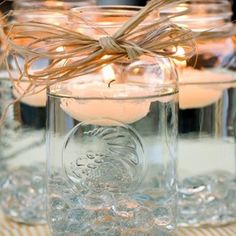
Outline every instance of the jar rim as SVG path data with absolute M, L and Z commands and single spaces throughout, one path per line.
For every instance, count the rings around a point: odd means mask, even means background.
M 54 9 L 47 10 L 45 9 L 37 9 L 30 11 L 26 9 L 19 9 L 21 10 L 14 11 L 13 14 L 13 19 L 14 19 L 20 22 L 36 21 L 45 22 L 50 22 L 50 19 L 55 25 L 60 24 L 56 22 L 58 21 L 59 22 L 65 21 L 66 23 L 67 19 L 67 16 L 62 14 L 62 11 L 57 11 Z
M 220 31 L 223 29 L 229 30 L 232 26 L 231 19 L 232 14 L 231 3 L 225 0 L 210 0 L 206 2 L 203 0 L 191 0 L 186 3 L 179 4 L 179 6 L 185 7 L 189 10 L 186 14 L 173 18 L 172 22 L 181 26 L 190 28 L 194 31 L 200 32 L 206 30 L 213 29 L 213 31 Z M 164 8 L 159 14 L 164 15 L 175 12 L 177 11 L 173 8 Z
M 129 10 L 131 11 L 136 10 L 136 11 L 141 9 L 144 8 L 140 6 L 124 5 L 99 5 L 93 6 L 94 5 L 90 6 L 84 6 L 72 8 L 71 11 L 75 11 L 75 12 L 79 10 L 79 11 L 83 10 L 92 11 L 94 12 L 94 9 L 105 10 L 110 10 L 108 9 L 113 10 L 111 9 L 116 10 L 124 10 L 128 11 Z M 105 13 L 107 12 L 102 12 Z
M 14 0 L 14 7 L 19 9 L 24 8 L 39 9 L 37 8 L 43 9 L 47 8 L 52 9 L 59 9 L 64 10 L 69 9 L 72 7 L 85 6 L 89 4 L 90 5 L 95 4 L 95 0 L 75 0 L 77 1 L 71 0 L 55 0 L 57 1 L 51 0 L 44 1 L 40 0 Z
M 101 28 L 105 27 L 106 28 L 120 27 L 131 17 L 135 15 L 142 7 L 138 6 L 120 5 L 103 5 L 99 6 L 92 6 L 76 7 L 71 9 L 70 11 L 70 15 L 69 17 L 72 22 L 78 20 L 82 18 L 84 21 L 78 23 L 81 23 L 80 27 L 85 28 L 87 28 L 86 23 L 86 22 L 91 20 L 91 21 L 96 27 Z M 159 18 L 159 13 L 158 11 L 154 11 L 146 20 L 140 24 L 142 25 L 146 25 L 144 24 L 150 23 L 150 19 L 154 20 L 155 19 Z M 104 19 L 99 21 L 97 21 L 93 20 L 91 19 Z M 111 17 L 117 20 L 118 21 L 111 21 Z

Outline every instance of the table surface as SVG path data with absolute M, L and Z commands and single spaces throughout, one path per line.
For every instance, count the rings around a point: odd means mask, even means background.
M 0 236 L 50 236 L 50 233 L 48 228 L 46 225 L 28 226 L 10 221 L 6 219 L 1 215 L 0 216 Z M 189 228 L 184 228 L 178 229 L 174 235 L 175 236 L 236 236 L 236 223 L 234 224 L 228 225 L 223 227 L 207 228 L 195 228 L 197 229 Z

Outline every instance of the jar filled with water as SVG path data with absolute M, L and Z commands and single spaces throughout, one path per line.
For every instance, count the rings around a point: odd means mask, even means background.
M 218 225 L 229 223 L 236 220 L 236 186 L 235 177 L 236 171 L 235 154 L 236 98 L 236 71 L 235 42 L 232 34 L 234 27 L 231 22 L 231 7 L 229 1 L 213 1 L 207 2 L 201 1 L 192 1 L 186 6 L 191 12 L 187 15 L 176 19 L 176 23 L 181 25 L 190 27 L 192 30 L 200 32 L 212 28 L 203 38 L 197 41 L 197 55 L 179 65 L 180 69 L 179 112 L 179 152 L 178 156 L 179 194 L 179 204 L 178 223 L 183 226 Z
M 48 158 L 48 221 L 53 235 L 165 235 L 174 230 L 176 215 L 176 147 L 177 125 L 177 85 L 175 71 L 169 59 L 145 55 L 133 61 L 123 59 L 113 63 L 107 64 L 101 69 L 68 81 L 51 86 L 48 92 L 48 125 L 47 129 L 48 144 L 47 148 Z M 104 7 L 74 9 L 76 15 L 73 27 L 97 38 L 101 37 L 104 30 L 109 34 L 113 33 L 138 10 L 138 8 L 120 7 Z M 96 22 L 90 27 L 79 21 L 81 15 L 88 21 Z M 124 81 L 117 84 L 117 80 Z
M 44 90 L 39 93 L 30 96 L 26 96 L 9 108 L 5 121 L 0 128 L 0 207 L 6 217 L 15 221 L 28 224 L 37 224 L 46 223 L 46 150 L 45 146 L 46 106 L 46 91 Z M 89 4 L 89 1 L 67 2 L 65 7 L 62 1 L 54 1 L 49 4 L 50 1 L 33 1 L 21 0 L 22 1 L 15 0 L 14 4 L 16 11 L 10 20 L 23 25 L 25 22 L 36 21 L 58 25 L 65 23 L 65 19 L 56 10 L 64 10 L 73 6 L 77 6 Z M 0 77 L 0 115 L 2 116 L 8 104 L 21 96 L 29 84 L 26 82 L 15 83 L 15 87 L 13 88 L 6 68 L 1 68 Z M 15 55 L 8 58 L 10 67 L 9 68 L 12 78 L 17 79 L 19 75 L 16 70 L 24 68 L 24 59 L 19 56 Z M 44 68 L 49 64 L 49 60 L 45 59 L 38 62 L 34 68 L 35 70 Z M 23 40 L 19 39 L 19 45 L 26 43 Z M 33 10 L 34 6 L 38 10 Z

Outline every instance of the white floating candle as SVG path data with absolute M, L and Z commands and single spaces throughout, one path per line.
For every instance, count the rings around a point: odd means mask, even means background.
M 179 98 L 180 109 L 195 108 L 204 107 L 212 104 L 218 101 L 222 96 L 224 89 L 236 86 L 236 77 L 233 72 L 231 73 L 226 71 L 226 69 L 210 69 L 198 70 L 191 68 L 185 68 L 180 74 Z
M 71 98 L 66 97 L 61 99 L 61 103 L 60 105 L 63 110 L 73 118 L 77 120 L 89 122 L 94 124 L 108 125 L 112 125 L 112 120 L 121 122 L 127 124 L 135 122 L 143 118 L 148 114 L 152 100 L 153 101 L 167 102 L 173 99 L 173 93 L 174 89 L 170 87 L 169 88 L 163 86 L 163 93 L 158 98 L 155 88 L 149 87 L 144 87 L 133 85 L 126 83 L 118 83 L 114 82 L 109 85 L 109 81 L 113 80 L 115 75 L 112 71 L 110 66 L 106 66 L 103 80 L 107 82 L 92 80 L 88 80 L 83 84 L 73 83 L 66 88 L 69 92 Z M 101 120 L 104 120 L 100 124 Z
M 184 61 L 180 62 L 175 60 L 175 62 L 179 70 L 179 105 L 181 109 L 196 108 L 204 107 L 212 104 L 218 101 L 221 97 L 223 93 L 224 89 L 236 86 L 236 77 L 234 72 L 230 72 L 226 69 L 212 68 L 214 69 L 195 69 L 191 67 L 186 67 L 186 62 Z M 214 49 L 216 54 L 221 53 L 218 51 L 222 50 L 225 56 L 229 51 L 216 47 L 219 45 L 213 45 L 213 49 L 210 49 L 213 53 Z M 184 50 L 182 47 L 178 47 L 176 54 L 180 56 L 184 56 Z M 202 53 L 206 52 L 208 48 L 202 44 L 197 51 Z
M 51 24 L 58 25 L 64 25 L 67 21 L 67 17 L 59 12 L 42 10 L 30 12 L 26 12 L 26 10 L 22 10 L 17 12 L 16 16 L 16 20 L 24 25 L 25 22 L 33 21 Z M 47 98 L 46 93 L 46 89 L 42 90 L 44 88 L 41 86 L 37 87 L 34 91 L 30 91 L 31 95 L 24 95 L 30 83 L 26 81 L 19 81 L 13 85 L 16 87 L 13 87 L 12 92 L 15 98 L 21 98 L 20 101 L 28 105 L 36 107 L 42 107 L 46 106 L 46 102 Z M 18 78 L 20 75 L 19 71 L 18 66 L 23 70 L 25 62 L 23 58 L 17 56 L 17 62 L 12 59 L 11 65 L 14 71 L 10 73 L 14 76 L 12 77 Z M 49 60 L 46 58 L 38 61 L 33 65 L 29 72 L 32 73 L 35 71 L 44 69 L 50 64 Z M 30 41 L 31 40 L 19 39 L 19 44 L 27 46 Z M 38 31 L 32 30 L 33 34 L 42 34 Z M 61 51 L 64 49 L 59 47 L 56 51 Z M 47 1 L 45 4 L 47 5 Z
M 120 84 L 112 85 L 111 89 L 105 84 L 101 84 L 91 83 L 93 84 L 80 85 L 76 89 L 72 91 L 72 97 L 81 96 L 83 99 L 65 98 L 61 98 L 61 108 L 72 117 L 77 120 L 84 121 L 96 120 L 101 118 L 118 121 L 125 123 L 132 123 L 146 116 L 149 111 L 150 104 L 151 102 L 149 98 L 143 99 L 139 99 L 140 93 L 144 93 L 143 89 L 136 87 L 130 87 L 126 85 Z M 117 99 L 113 96 L 120 96 Z M 87 96 L 88 100 L 84 100 Z M 122 95 L 124 96 L 122 100 Z
M 46 106 L 46 102 L 47 98 L 46 97 L 46 93 L 45 89 L 41 91 L 40 90 L 44 88 L 42 87 L 37 87 L 37 90 L 33 91 L 37 93 L 30 95 L 26 95 L 21 98 L 21 102 L 31 106 L 38 107 L 42 107 Z M 15 84 L 15 86 L 17 87 L 13 88 L 13 93 L 14 97 L 19 98 L 23 95 L 29 85 L 30 84 L 26 82 L 22 82 L 18 84 Z M 41 92 L 36 92 L 38 91 L 40 91 Z

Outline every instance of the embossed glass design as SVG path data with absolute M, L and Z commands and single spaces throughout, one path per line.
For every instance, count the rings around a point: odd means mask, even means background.
M 220 0 L 202 1 L 197 1 L 191 1 L 187 7 L 191 10 L 188 15 L 176 19 L 176 23 L 187 26 L 196 31 L 201 31 L 213 28 L 206 39 L 198 40 L 197 50 L 198 54 L 186 62 L 186 65 L 180 65 L 179 116 L 179 147 L 178 162 L 179 166 L 178 170 L 179 178 L 179 205 L 178 224 L 184 226 L 217 225 L 225 224 L 236 220 L 236 186 L 235 177 L 236 171 L 235 154 L 236 94 L 236 76 L 235 72 L 236 68 L 235 45 L 234 37 L 230 36 L 233 28 L 232 24 L 230 20 L 232 13 L 229 1 Z
M 178 90 L 175 71 L 171 62 L 165 58 L 152 57 L 147 55 L 141 57 L 134 61 L 119 61 L 105 66 L 100 70 L 51 87 L 48 92 L 48 122 L 47 133 L 48 177 L 48 222 L 53 235 L 145 235 L 167 235 L 175 229 L 176 209 L 176 151 Z M 99 32 L 113 32 L 119 28 L 122 23 L 138 9 L 117 7 L 111 8 L 96 7 L 91 9 L 85 8 L 77 11 L 93 21 L 97 18 L 96 25 L 100 27 Z M 90 33 L 97 38 L 101 36 L 94 28 L 84 27 L 84 22 L 78 22 L 79 17 L 72 21 L 72 27 L 78 27 L 78 31 Z M 117 83 L 110 80 L 118 77 L 124 79 L 124 83 Z

